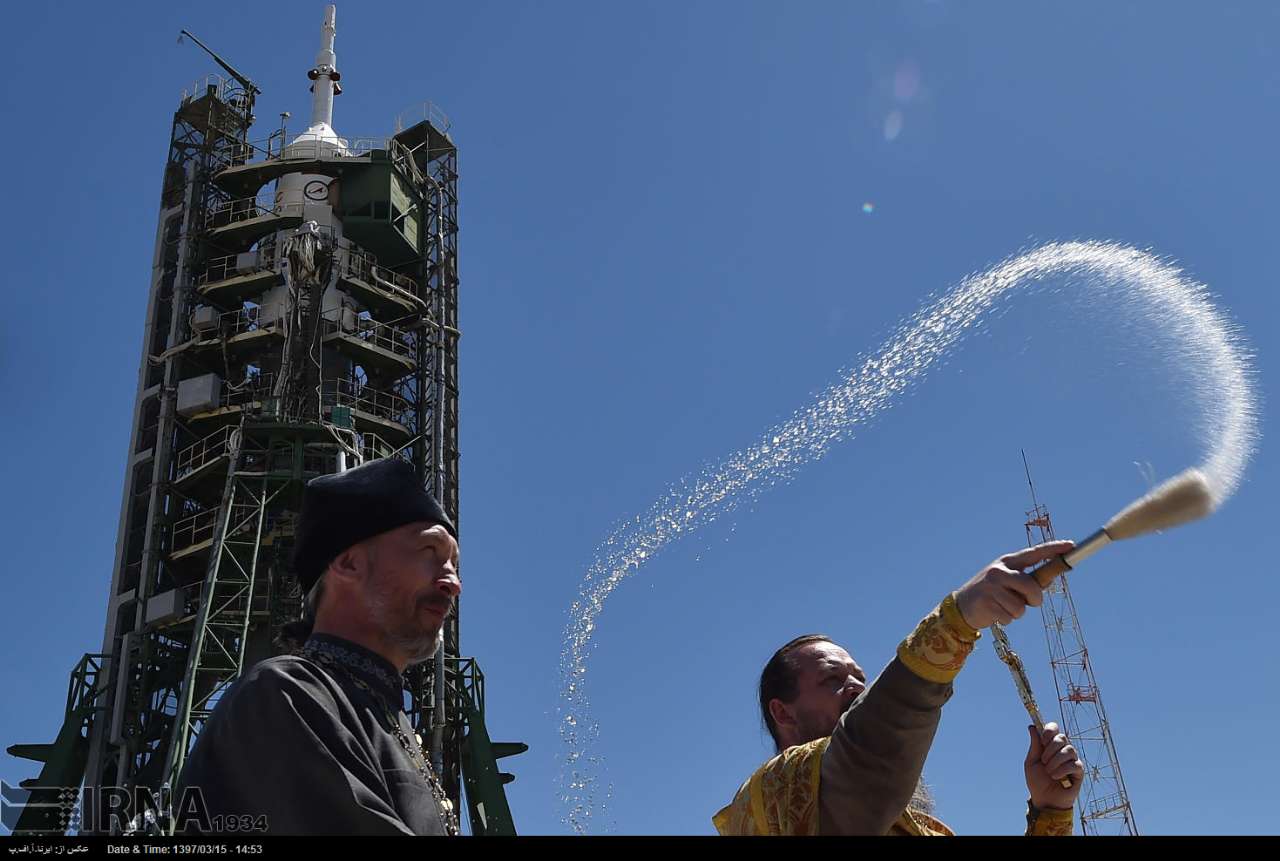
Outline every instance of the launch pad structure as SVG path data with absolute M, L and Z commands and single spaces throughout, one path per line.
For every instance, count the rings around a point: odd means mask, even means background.
M 173 785 L 210 712 L 243 670 L 282 651 L 280 628 L 299 616 L 302 597 L 289 563 L 302 489 L 308 480 L 378 457 L 407 459 L 459 529 L 458 298 L 458 155 L 445 114 L 430 103 L 399 115 L 385 138 L 343 138 L 333 128 L 333 104 L 342 87 L 334 51 L 336 10 L 328 6 L 311 80 L 311 118 L 306 129 L 291 138 L 284 123 L 261 140 L 251 136 L 259 87 L 206 47 L 225 74 L 207 76 L 181 94 L 166 160 L 111 585 L 101 651 L 84 656 L 72 673 L 62 730 L 52 744 L 12 745 L 10 753 L 43 763 L 40 775 L 21 784 L 31 794 L 14 834 L 74 831 L 51 801 L 70 786 L 144 788 L 159 798 Z M 459 614 L 447 619 L 441 655 L 405 673 L 406 709 L 456 809 L 467 804 L 472 834 L 514 834 L 514 826 L 496 760 L 528 749 L 521 743 L 492 743 L 485 728 L 485 678 L 475 660 L 461 653 Z M 160 806 L 120 823 L 83 810 L 80 834 L 165 828 Z

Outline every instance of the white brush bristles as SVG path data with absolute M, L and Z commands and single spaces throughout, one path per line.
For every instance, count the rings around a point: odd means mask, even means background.
M 1105 531 L 1115 540 L 1123 540 L 1158 530 L 1166 529 L 1199 519 L 1210 513 L 1213 508 L 1213 498 L 1207 478 L 1200 470 L 1193 468 L 1173 477 L 1121 511 L 1106 524 Z

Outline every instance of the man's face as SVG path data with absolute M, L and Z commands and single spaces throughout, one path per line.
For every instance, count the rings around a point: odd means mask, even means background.
M 790 744 L 800 744 L 831 735 L 841 716 L 866 687 L 866 676 L 863 670 L 844 649 L 829 642 L 813 642 L 800 647 L 791 653 L 790 657 L 797 672 L 797 697 L 787 705 L 794 722 Z
M 452 536 L 442 525 L 420 522 L 407 525 L 377 536 L 367 542 L 368 575 L 366 595 L 372 620 L 398 648 L 409 656 L 411 664 L 426 660 L 435 653 L 439 633 L 461 590 L 458 572 L 459 546 Z

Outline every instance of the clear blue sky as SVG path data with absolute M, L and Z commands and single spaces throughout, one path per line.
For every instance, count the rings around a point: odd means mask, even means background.
M 1072 581 L 1140 827 L 1147 833 L 1276 833 L 1278 681 L 1273 640 L 1279 590 L 1268 539 L 1277 509 L 1277 463 L 1266 401 L 1280 370 L 1275 267 L 1280 9 L 1273 4 L 910 2 L 897 3 L 339 3 L 337 51 L 344 86 L 334 123 L 345 136 L 386 136 L 398 111 L 429 98 L 451 115 L 461 168 L 463 646 L 486 670 L 491 734 L 531 744 L 507 793 L 523 833 L 564 833 L 556 792 L 558 663 L 566 614 L 596 545 L 619 520 L 642 511 L 675 479 L 742 446 L 806 401 L 931 294 L 1037 241 L 1097 237 L 1154 249 L 1209 285 L 1255 350 L 1263 442 L 1240 491 L 1212 520 L 1106 552 Z M 613 793 L 606 819 L 623 833 L 710 833 L 710 817 L 769 752 L 752 705 L 755 676 L 776 645 L 807 630 L 832 633 L 874 674 L 921 615 L 992 557 L 1020 545 L 1027 495 L 1018 448 L 1025 447 L 1060 534 L 1080 537 L 1147 486 L 1135 461 L 1167 477 L 1200 457 L 1190 412 L 1171 363 L 1098 308 L 1060 296 L 1025 296 L 874 426 L 756 504 L 673 547 L 619 589 L 600 620 L 590 681 Z M 70 667 L 101 642 L 161 180 L 172 114 L 183 86 L 214 67 L 176 32 L 188 27 L 261 84 L 258 127 L 264 136 L 284 109 L 303 119 L 323 3 L 17 5 L 9 10 L 3 98 L 5 312 L 0 318 L 0 398 L 4 405 L 4 659 L 0 743 L 50 741 L 58 728 Z M 943 819 L 961 833 L 1022 831 L 1025 720 L 1006 673 L 985 641 L 959 679 L 927 767 Z M 1010 629 L 1050 713 L 1051 687 L 1038 615 Z M 0 755 L 0 778 L 33 776 L 32 764 Z

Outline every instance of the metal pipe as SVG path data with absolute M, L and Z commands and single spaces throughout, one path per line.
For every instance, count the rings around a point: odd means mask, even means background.
M 444 506 L 444 410 L 445 394 L 444 390 L 445 334 L 442 330 L 437 330 L 435 385 L 435 495 L 440 504 Z M 435 703 L 432 732 L 432 751 L 433 763 L 437 774 L 443 776 L 443 737 L 446 724 L 445 715 L 445 643 L 442 635 L 435 662 Z M 436 194 L 436 234 L 437 264 L 441 267 L 437 284 L 437 319 L 442 325 L 444 321 L 444 292 L 446 288 L 447 268 L 444 264 L 444 249 L 442 224 L 442 189 L 438 181 L 428 176 Z
M 378 275 L 376 267 L 371 266 L 369 271 L 372 278 L 377 286 L 381 286 L 394 294 L 405 298 L 413 303 L 418 307 L 420 311 L 428 311 L 427 303 L 420 298 Z

